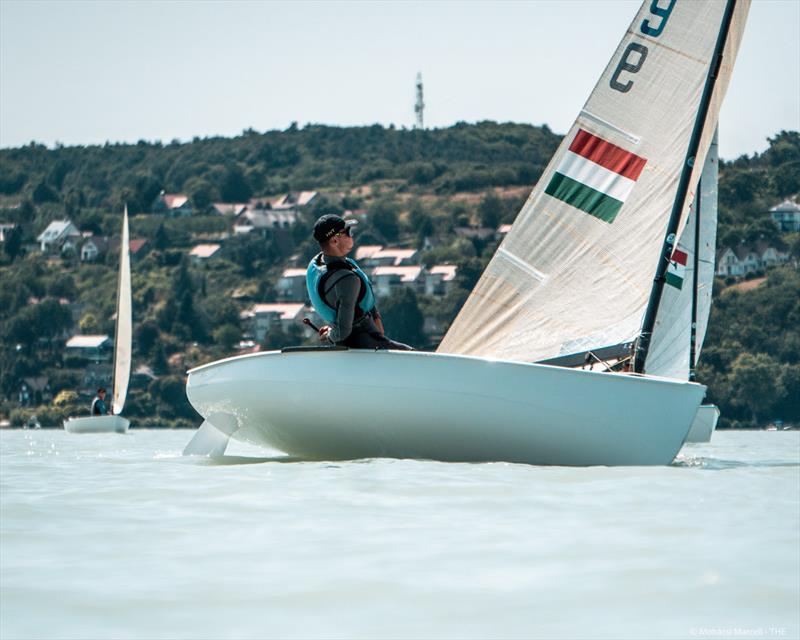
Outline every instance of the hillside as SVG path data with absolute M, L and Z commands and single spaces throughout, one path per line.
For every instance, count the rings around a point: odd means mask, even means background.
M 460 307 L 498 243 L 497 225 L 511 222 L 561 139 L 545 127 L 486 122 L 437 130 L 411 131 L 379 127 L 339 128 L 313 125 L 263 133 L 248 131 L 235 138 L 198 139 L 186 144 L 143 143 L 48 149 L 40 145 L 0 150 L 0 224 L 17 225 L 4 241 L 0 255 L 0 417 L 11 416 L 17 424 L 34 411 L 43 423 L 55 424 L 68 412 L 82 411 L 86 400 L 74 392 L 88 385 L 86 362 L 64 352 L 65 339 L 75 333 L 113 335 L 113 314 L 120 212 L 128 203 L 132 237 L 146 242 L 134 258 L 135 366 L 147 365 L 151 375 L 139 375 L 126 412 L 137 425 L 191 425 L 198 419 L 182 395 L 185 368 L 241 350 L 249 327 L 243 313 L 256 304 L 279 300 L 279 278 L 286 267 L 304 265 L 316 249 L 308 234 L 314 219 L 323 213 L 349 211 L 360 218 L 358 244 L 416 248 L 421 265 L 455 265 L 456 277 L 443 293 L 397 288 L 380 304 L 393 338 L 432 348 Z M 800 421 L 798 384 L 800 367 L 800 280 L 795 266 L 769 270 L 764 285 L 749 290 L 727 291 L 716 298 L 700 373 L 729 426 L 763 425 L 774 419 Z M 783 131 L 770 140 L 770 148 L 762 154 L 721 163 L 719 244 L 729 246 L 760 240 L 785 244 L 796 260 L 800 249 L 797 234 L 781 233 L 770 218 L 768 208 L 800 191 L 800 134 Z M 260 229 L 259 233 L 231 234 L 232 220 L 211 207 L 216 202 L 244 203 L 256 198 L 275 203 L 281 194 L 316 191 L 310 205 L 293 207 L 294 224 Z M 33 243 L 50 222 L 65 218 L 109 248 L 94 261 L 82 261 L 79 249 L 42 253 Z M 267 349 L 314 339 L 303 335 L 298 324 L 271 328 L 259 344 Z M 161 192 L 187 195 L 192 214 L 184 217 L 152 212 Z M 203 242 L 222 246 L 213 260 L 188 259 L 189 250 Z M 20 388 L 27 381 L 47 379 L 47 386 L 20 408 Z M 756 387 L 767 371 L 775 384 Z

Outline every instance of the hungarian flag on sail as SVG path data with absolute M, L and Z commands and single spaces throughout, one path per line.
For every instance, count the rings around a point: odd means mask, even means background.
M 666 283 L 681 290 L 685 274 L 688 255 L 686 253 L 676 248 L 673 253 L 666 274 Z
M 552 178 L 545 189 L 545 193 L 606 222 L 611 224 L 633 189 L 645 165 L 647 160 L 586 131 L 579 129 Z

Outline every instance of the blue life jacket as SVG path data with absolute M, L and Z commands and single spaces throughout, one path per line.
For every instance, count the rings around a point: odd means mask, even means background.
M 337 271 L 345 269 L 354 273 L 361 279 L 361 285 L 355 312 L 355 320 L 368 313 L 375 307 L 375 297 L 369 280 L 366 274 L 362 271 L 354 260 L 345 257 L 344 263 L 337 262 L 330 266 L 325 264 L 320 253 L 311 260 L 308 266 L 306 280 L 308 295 L 316 311 L 325 322 L 332 323 L 336 320 L 337 311 L 325 300 L 330 288 L 326 288 L 326 282 Z
M 91 411 L 92 415 L 107 415 L 108 413 L 104 400 L 100 399 L 99 397 L 95 397 L 92 403 Z

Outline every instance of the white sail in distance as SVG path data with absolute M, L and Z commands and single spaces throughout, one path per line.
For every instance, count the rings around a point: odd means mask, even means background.
M 120 245 L 119 273 L 115 344 L 113 404 L 113 413 L 118 416 L 123 410 L 127 394 L 132 360 L 132 306 L 128 215 L 126 205 L 124 213 L 122 235 Z
M 649 374 L 680 379 L 688 379 L 690 366 L 691 314 L 693 279 L 696 217 L 699 211 L 699 234 L 698 281 L 696 321 L 696 346 L 695 357 L 699 358 L 707 327 L 711 306 L 715 264 L 718 203 L 718 167 L 717 136 L 715 135 L 705 161 L 700 181 L 700 188 L 691 207 L 689 217 L 674 252 L 656 321 L 647 362 L 647 370 Z
M 646 0 L 623 38 L 603 75 L 528 199 L 509 232 L 440 345 L 438 351 L 520 361 L 539 361 L 633 340 L 639 332 L 699 106 L 727 5 L 727 1 L 685 2 Z M 749 0 L 737 1 L 699 150 L 683 216 L 684 224 L 730 77 L 749 8 Z

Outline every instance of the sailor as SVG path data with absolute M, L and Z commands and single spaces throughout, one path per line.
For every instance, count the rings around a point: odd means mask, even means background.
M 97 396 L 94 399 L 91 406 L 91 414 L 94 416 L 110 415 L 110 411 L 105 403 L 106 390 L 104 387 L 100 387 L 97 392 Z
M 309 262 L 306 281 L 309 297 L 319 315 L 327 323 L 319 329 L 320 340 L 357 349 L 380 349 L 413 350 L 410 346 L 392 340 L 385 336 L 381 317 L 376 306 L 375 296 L 368 278 L 354 260 L 346 257 L 353 247 L 352 226 L 358 223 L 354 220 L 346 221 L 338 215 L 327 214 L 320 217 L 314 225 L 313 236 L 323 250 Z

